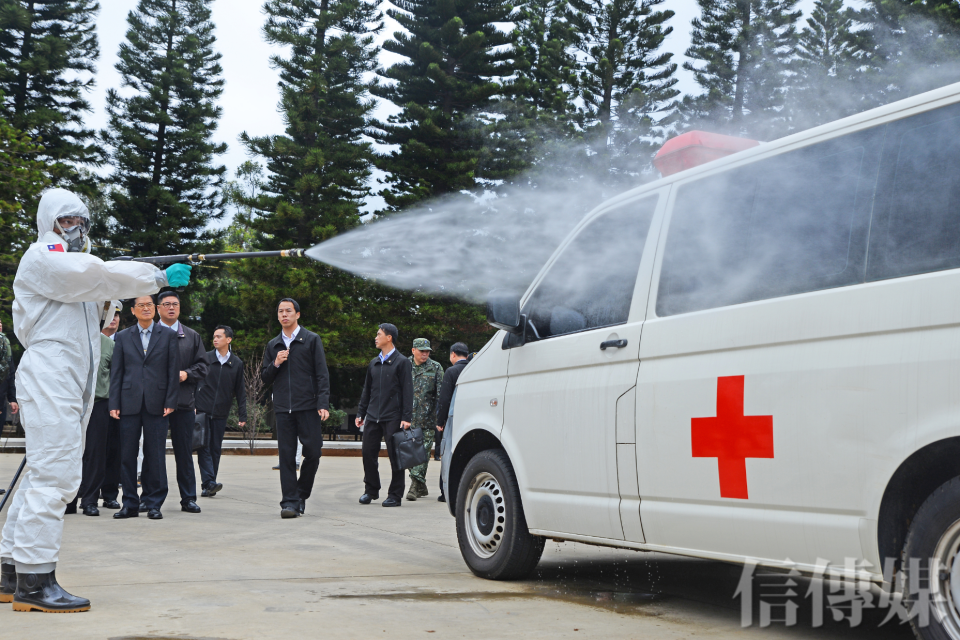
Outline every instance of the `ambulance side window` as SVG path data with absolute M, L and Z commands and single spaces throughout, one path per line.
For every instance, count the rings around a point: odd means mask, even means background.
M 658 198 L 654 196 L 622 207 L 599 217 L 587 225 L 564 250 L 522 309 L 537 332 L 526 334 L 528 342 L 627 322 L 643 249 Z
M 864 282 L 868 225 L 883 129 L 860 132 L 784 154 L 682 186 L 678 192 L 667 237 L 659 285 L 656 313 L 661 317 Z
M 884 147 L 877 210 L 871 240 L 868 280 L 878 280 L 956 268 L 960 267 L 960 104 L 946 107 L 911 117 L 890 125 Z

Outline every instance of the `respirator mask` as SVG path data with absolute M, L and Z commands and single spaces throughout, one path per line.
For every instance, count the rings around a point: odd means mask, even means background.
M 89 219 L 81 216 L 68 216 L 57 219 L 55 226 L 66 243 L 68 252 L 89 252 L 90 246 L 90 241 L 88 235 L 90 227 L 90 223 Z

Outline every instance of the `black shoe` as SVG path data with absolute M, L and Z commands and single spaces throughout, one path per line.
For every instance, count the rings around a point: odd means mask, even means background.
M 203 489 L 200 495 L 200 497 L 211 497 L 207 489 Z
M 305 499 L 301 499 L 299 503 L 298 511 L 300 516 L 304 515 L 305 511 Z
M 192 513 L 200 513 L 201 511 L 200 507 L 193 501 L 189 501 L 185 504 L 181 504 L 181 511 Z
M 365 505 L 369 504 L 374 500 L 378 500 L 378 495 L 372 495 L 365 493 L 359 498 L 359 503 Z
M 71 503 L 67 504 L 65 512 L 65 515 L 76 514 L 77 512 L 77 506 L 76 502 Z
M 223 485 L 220 483 L 212 482 L 207 486 L 206 490 L 208 497 L 213 497 L 219 492 L 223 489 Z
M 17 588 L 13 601 L 13 611 L 37 611 L 55 613 L 80 612 L 89 610 L 91 606 L 88 599 L 73 596 L 60 587 L 56 580 L 55 571 L 43 574 L 17 574 Z
M 383 507 L 397 507 L 401 506 L 401 501 L 393 497 L 388 496 L 388 498 L 383 501 L 382 504 Z
M 442 493 L 437 499 L 438 502 L 445 503 L 446 501 L 445 497 Z
M 147 509 L 146 505 L 141 502 L 139 505 L 138 510 L 140 513 L 144 513 L 148 512 L 148 507 Z
M 6 493 L 6 490 L 4 489 L 0 489 L 0 495 L 2 495 Z
M 15 565 L 11 564 L 0 564 L 0 603 L 9 603 L 13 602 L 17 582 Z
M 281 511 L 281 518 L 286 519 L 292 518 L 296 518 L 300 515 L 298 509 L 293 507 L 283 507 Z
M 82 511 L 83 515 L 90 516 L 100 516 L 99 510 L 96 505 L 88 505 L 83 507 Z
M 102 504 L 103 508 L 108 509 L 116 510 L 121 508 L 121 505 L 115 500 L 103 500 Z
M 272 470 L 279 471 L 280 469 L 279 463 L 278 465 L 272 467 Z
M 123 519 L 137 517 L 139 516 L 139 511 L 131 508 L 126 507 L 122 507 L 120 510 L 113 514 L 113 519 Z
M 148 518 L 152 520 L 158 520 L 163 519 L 162 513 L 159 508 L 158 508 L 148 510 Z

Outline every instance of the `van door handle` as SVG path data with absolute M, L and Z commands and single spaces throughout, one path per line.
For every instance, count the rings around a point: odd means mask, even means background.
M 619 339 L 617 340 L 611 340 L 605 341 L 601 343 L 600 348 L 602 350 L 609 348 L 623 348 L 627 346 L 628 341 L 625 339 Z

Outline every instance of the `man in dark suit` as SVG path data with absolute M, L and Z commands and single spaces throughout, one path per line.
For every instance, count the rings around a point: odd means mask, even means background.
M 300 305 L 292 298 L 285 298 L 278 304 L 278 319 L 282 328 L 281 334 L 267 344 L 261 369 L 261 378 L 266 385 L 273 384 L 273 400 L 277 425 L 281 488 L 282 492 L 281 518 L 295 518 L 304 514 L 306 500 L 311 494 L 322 451 L 322 421 L 329 418 L 329 398 L 330 384 L 322 341 L 318 335 L 299 326 Z M 303 444 L 303 458 L 298 479 L 295 460 L 298 440 Z
M 179 353 L 179 393 L 177 410 L 169 416 L 171 441 L 176 461 L 177 480 L 180 495 L 181 511 L 200 514 L 201 508 L 196 504 L 197 486 L 192 449 L 193 432 L 196 420 L 195 394 L 198 383 L 207 376 L 208 366 L 205 358 L 206 352 L 199 334 L 179 321 L 181 307 L 178 294 L 171 290 L 160 293 L 157 298 L 161 324 L 176 333 Z
M 176 411 L 179 389 L 179 364 L 177 334 L 154 322 L 155 300 L 153 296 L 142 296 L 134 300 L 133 309 L 138 323 L 116 334 L 114 353 L 111 366 L 109 407 L 111 416 L 120 420 L 121 464 L 121 480 L 123 487 L 123 506 L 113 517 L 120 519 L 138 516 L 139 506 L 142 500 L 150 519 L 162 519 L 161 508 L 167 494 L 167 477 L 165 465 L 165 446 L 169 415 Z M 141 432 L 143 436 L 143 450 L 142 497 L 137 495 L 137 459 Z
M 381 484 L 378 466 L 381 441 L 385 441 L 392 472 L 387 498 L 381 503 L 383 507 L 401 507 L 402 493 L 405 485 L 404 470 L 400 467 L 392 436 L 402 429 L 409 429 L 412 421 L 413 399 L 412 364 L 395 347 L 398 337 L 397 327 L 389 323 L 384 323 L 379 326 L 374 343 L 381 353 L 370 361 L 368 366 L 355 424 L 363 430 L 362 452 L 365 490 L 358 502 L 365 505 L 379 498 Z

